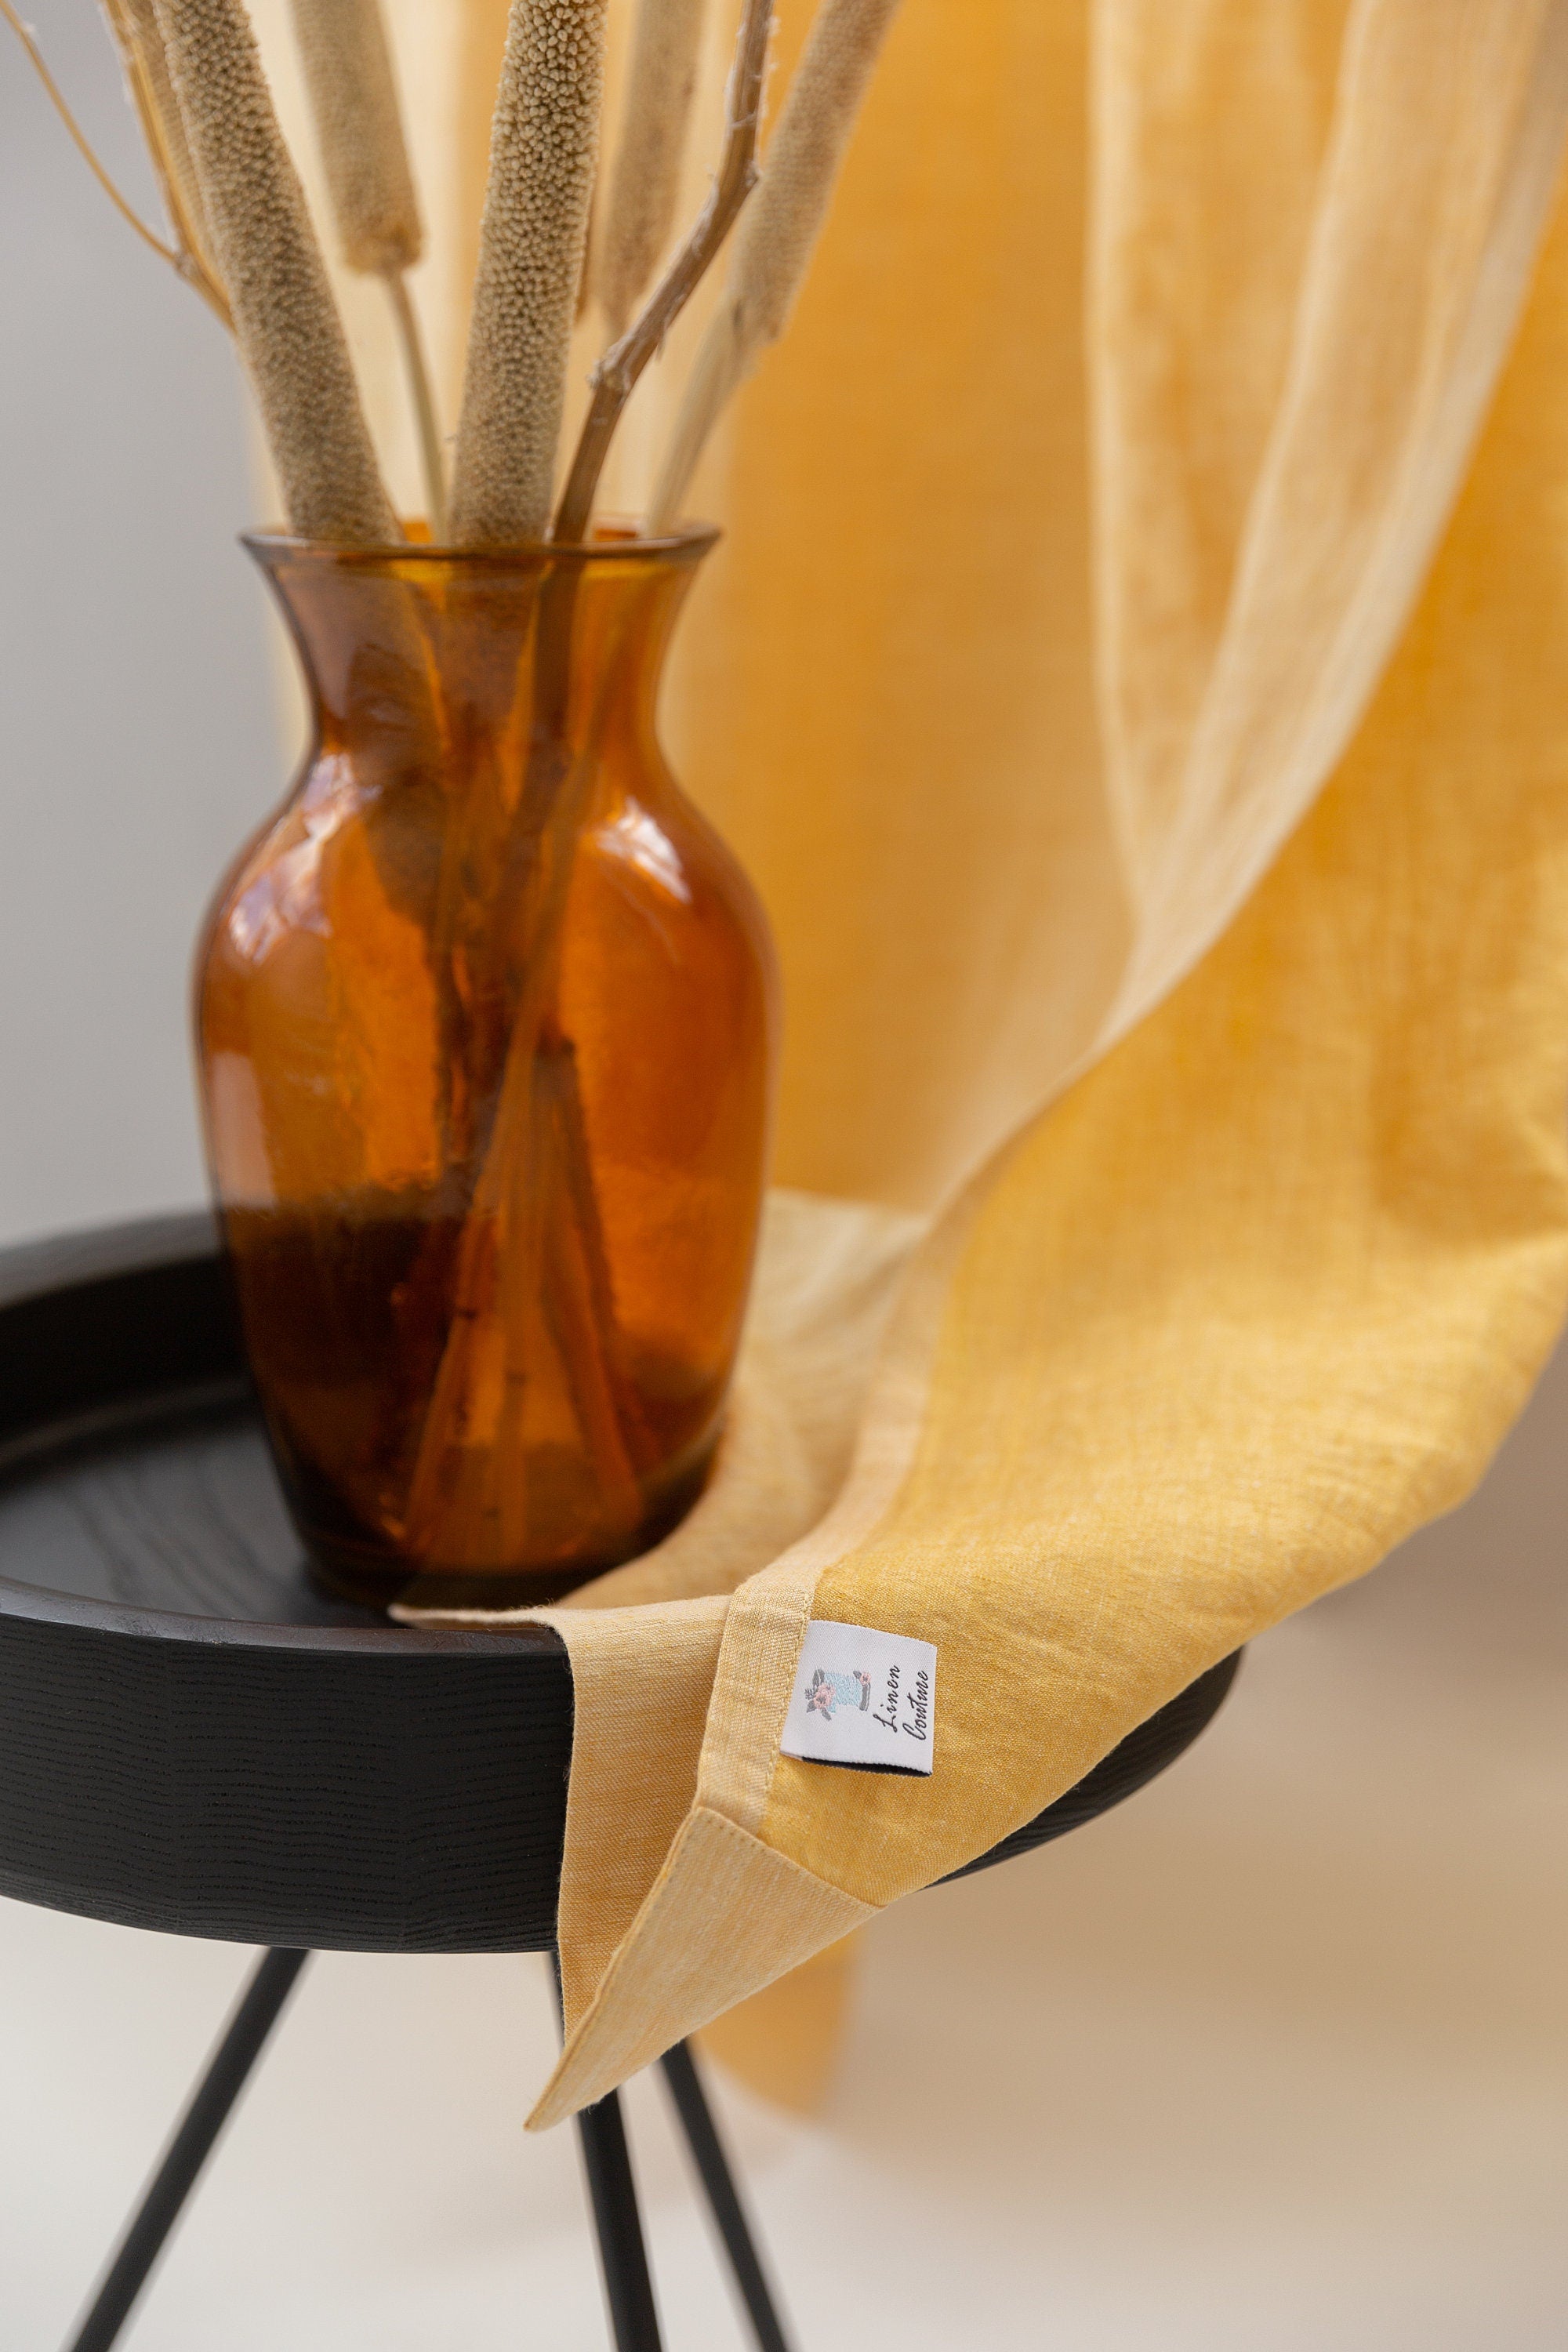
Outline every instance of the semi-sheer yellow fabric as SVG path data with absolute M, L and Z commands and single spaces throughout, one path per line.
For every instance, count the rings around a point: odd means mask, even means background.
M 579 1701 L 561 1921 L 570 2034 L 534 2121 L 557 2120 L 692 2030 L 1028 1819 L 1199 1671 L 1461 1498 L 1522 1402 L 1568 1301 L 1568 226 L 1552 215 L 1568 101 L 1568 0 L 904 0 L 807 296 L 705 469 L 697 499 L 729 532 L 689 620 L 667 723 L 681 769 L 763 885 L 782 940 L 789 1027 L 777 1202 L 733 1426 L 710 1496 L 668 1545 L 552 1613 L 571 1648 Z M 803 1628 L 811 1614 L 921 1636 L 939 1646 L 935 1772 L 921 1780 L 829 1770 L 778 1754 Z M 650 444 L 668 388 L 653 386 L 634 451 Z

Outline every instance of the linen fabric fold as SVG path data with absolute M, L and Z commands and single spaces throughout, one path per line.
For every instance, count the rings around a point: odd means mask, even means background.
M 1554 208 L 1568 105 L 1568 0 L 1038 0 L 906 1 L 793 333 L 748 392 L 707 478 L 731 539 L 690 618 L 671 720 L 679 766 L 751 865 L 779 929 L 792 1022 L 780 1169 L 790 1186 L 885 1203 L 776 1202 L 731 1430 L 704 1503 L 669 1543 L 546 1614 L 570 1648 L 578 1705 L 561 1924 L 568 2037 L 532 2122 L 559 2120 L 738 2000 L 1027 1821 L 1204 1668 L 1463 1498 L 1521 1407 L 1568 1306 L 1568 222 Z M 809 1622 L 826 1620 L 936 1645 L 931 1774 L 848 1771 L 780 1752 Z

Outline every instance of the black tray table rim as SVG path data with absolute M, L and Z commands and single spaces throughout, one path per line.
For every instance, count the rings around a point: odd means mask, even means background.
M 369 1612 L 333 1606 L 325 1623 L 272 1493 L 270 1557 L 240 1563 L 237 1615 L 166 1605 L 174 1571 L 271 1480 L 213 1220 L 200 1214 L 138 1223 L 0 1253 L 0 1893 L 129 1926 L 273 1946 L 392 1951 L 550 1949 L 553 1933 L 572 1737 L 572 1684 L 563 1645 L 549 1629 L 438 1630 L 387 1626 Z M 186 1518 L 183 1555 L 137 1557 L 132 1598 L 31 1581 L 6 1507 L 60 1488 L 62 1511 L 105 1459 L 132 1481 L 148 1447 L 177 1465 L 217 1431 L 228 1450 L 209 1477 L 172 1490 Z M 1214 1717 L 1237 1669 L 1225 1658 L 1131 1734 L 1071 1790 L 953 1877 L 1028 1852 L 1124 1800 L 1175 1759 Z M 116 1549 L 97 1488 L 79 1584 L 100 1571 L 91 1547 Z M 243 1613 L 248 1589 L 288 1622 Z M 221 1489 L 237 1464 L 250 1485 L 231 1499 Z

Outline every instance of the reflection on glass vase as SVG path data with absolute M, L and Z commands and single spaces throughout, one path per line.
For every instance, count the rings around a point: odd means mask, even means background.
M 586 548 L 468 554 L 419 547 L 366 552 L 270 538 L 248 541 L 290 624 L 313 701 L 317 740 L 289 803 L 239 859 L 211 915 L 199 956 L 198 1032 L 209 1156 L 252 1369 L 290 1508 L 319 1572 L 355 1598 L 488 1605 L 549 1599 L 659 1538 L 698 1493 L 716 1441 L 747 1293 L 764 1180 L 776 1016 L 773 954 L 760 906 L 733 857 L 678 791 L 653 732 L 659 675 L 678 609 L 712 536 L 694 533 L 657 542 L 605 533 Z

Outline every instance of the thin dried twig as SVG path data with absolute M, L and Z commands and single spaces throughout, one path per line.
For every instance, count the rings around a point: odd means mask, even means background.
M 53 76 L 31 30 L 8 0 L 0 0 L 0 15 L 18 39 L 67 131 L 102 190 L 138 237 L 188 282 L 196 285 L 227 323 L 226 308 L 217 289 L 204 284 L 194 256 L 184 249 L 176 220 L 176 245 L 167 244 L 139 215 L 104 167 L 79 124 Z
M 788 320 L 820 235 L 858 111 L 899 0 L 823 0 L 765 155 L 763 184 L 737 237 L 723 298 L 700 348 L 650 507 L 649 530 L 671 528 L 705 443 L 726 402 Z
M 378 0 L 293 0 L 293 18 L 342 258 L 353 270 L 379 277 L 386 287 L 406 371 L 417 429 L 432 535 L 444 540 L 447 527 L 444 461 L 429 372 L 405 273 L 422 258 L 424 233 L 388 42 Z
M 458 545 L 511 544 L 542 537 L 548 520 L 568 361 L 591 201 L 602 93 L 605 0 L 513 0 L 491 141 L 489 170 L 451 496 L 452 535 Z
M 343 334 L 298 179 L 283 142 L 242 0 L 156 0 L 157 16 L 220 272 L 230 300 L 239 348 L 253 384 L 293 531 L 310 538 L 346 544 L 387 544 L 401 536 L 380 478 Z
M 560 541 L 580 541 L 586 534 L 597 485 L 614 432 L 636 383 L 720 249 L 757 180 L 755 151 L 773 15 L 772 0 L 745 0 L 727 93 L 725 141 L 718 173 L 703 211 L 637 320 L 600 359 L 593 373 L 591 402 L 552 533 Z
M 622 335 L 672 232 L 708 0 L 640 0 L 631 55 L 623 127 L 601 233 L 594 240 L 590 278 L 614 338 Z

